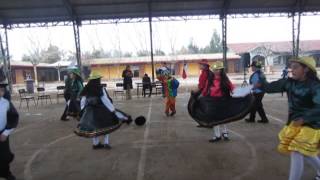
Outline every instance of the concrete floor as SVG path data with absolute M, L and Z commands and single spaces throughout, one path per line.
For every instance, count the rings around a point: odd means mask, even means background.
M 61 122 L 59 119 L 64 107 L 63 103 L 48 105 L 43 105 L 35 109 L 32 106 L 29 112 L 26 108 L 19 109 L 21 117 L 19 126 L 11 137 L 11 146 L 16 156 L 12 166 L 12 170 L 19 180 L 103 180 L 107 179 L 118 180 L 216 180 L 228 180 L 233 179 L 254 180 L 287 179 L 289 166 L 289 157 L 277 153 L 276 148 L 278 142 L 277 134 L 285 122 L 287 115 L 287 107 L 286 98 L 278 94 L 265 96 L 264 105 L 270 120 L 270 124 L 260 124 L 256 123 L 248 124 L 243 121 L 234 122 L 228 125 L 231 140 L 219 142 L 214 144 L 208 142 L 212 135 L 212 130 L 195 127 L 197 123 L 191 119 L 187 112 L 186 106 L 188 99 L 188 94 L 180 94 L 177 99 L 177 113 L 175 117 L 166 117 L 163 112 L 164 107 L 163 100 L 160 96 L 149 98 L 138 98 L 128 101 L 117 99 L 115 103 L 116 107 L 134 116 L 143 115 L 148 119 L 146 126 L 142 127 L 124 125 L 118 130 L 111 134 L 110 139 L 112 150 L 92 150 L 90 139 L 81 138 L 74 135 L 73 131 L 77 124 L 76 121 Z M 312 179 L 315 173 L 311 167 L 306 164 L 303 179 Z

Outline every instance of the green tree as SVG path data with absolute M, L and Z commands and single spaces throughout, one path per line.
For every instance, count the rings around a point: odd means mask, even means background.
M 140 57 L 149 56 L 151 54 L 150 51 L 146 50 L 140 50 L 137 52 L 137 56 Z
M 162 56 L 166 55 L 165 52 L 160 49 L 156 49 L 154 54 L 158 56 Z
M 124 52 L 123 55 L 123 57 L 132 57 L 132 53 L 130 52 Z
M 212 35 L 211 39 L 209 43 L 209 45 L 202 49 L 201 50 L 202 53 L 219 53 L 223 51 L 222 44 L 220 36 L 217 32 L 215 29 Z
M 199 47 L 194 43 L 192 38 L 191 37 L 189 44 L 187 48 L 188 49 L 188 53 L 191 54 L 196 54 L 200 52 Z

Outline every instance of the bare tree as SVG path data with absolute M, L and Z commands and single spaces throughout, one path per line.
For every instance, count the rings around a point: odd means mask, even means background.
M 32 47 L 28 50 L 28 55 L 24 55 L 22 59 L 24 61 L 28 61 L 33 65 L 34 77 L 35 78 L 34 80 L 36 84 L 37 85 L 38 85 L 37 70 L 37 65 L 42 61 L 41 52 L 40 43 L 35 36 L 34 38 L 33 35 L 32 36 L 31 33 L 28 36 L 28 38 L 30 42 Z

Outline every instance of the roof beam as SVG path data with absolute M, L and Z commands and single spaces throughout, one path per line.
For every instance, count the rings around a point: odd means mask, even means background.
M 220 19 L 227 15 L 227 12 L 230 6 L 231 0 L 224 0 L 223 3 L 222 9 L 221 10 Z

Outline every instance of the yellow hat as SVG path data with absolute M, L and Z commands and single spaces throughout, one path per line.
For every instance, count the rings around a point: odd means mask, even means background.
M 309 68 L 311 70 L 316 73 L 317 73 L 316 67 L 316 63 L 314 59 L 315 58 L 309 57 L 300 57 L 292 59 L 291 58 L 291 62 L 297 62 L 303 64 Z
M 100 72 L 92 71 L 89 76 L 88 80 L 98 79 L 104 77 L 99 73 Z
M 217 61 L 213 63 L 211 67 L 212 70 L 217 70 L 224 69 L 224 65 L 222 61 Z

